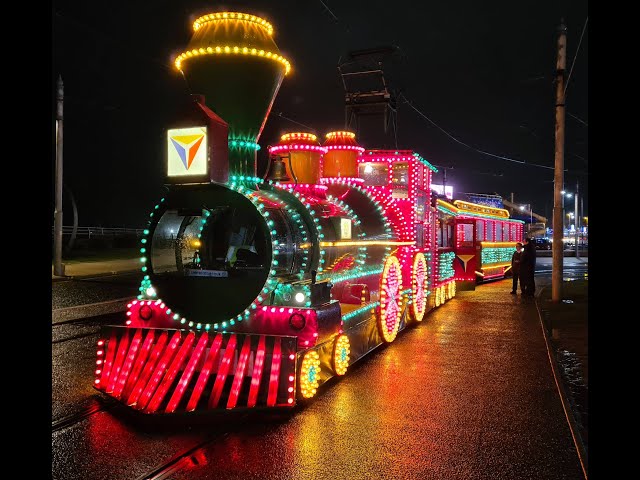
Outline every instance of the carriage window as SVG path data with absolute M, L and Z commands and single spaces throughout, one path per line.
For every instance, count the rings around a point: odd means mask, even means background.
M 485 231 L 484 224 L 485 224 L 484 220 L 477 220 L 476 223 L 476 230 L 477 240 L 480 241 L 484 241 L 485 239 Z
M 409 166 L 407 162 L 399 162 L 392 165 L 392 198 L 408 198 L 408 186 Z
M 388 164 L 385 162 L 367 162 L 359 164 L 359 177 L 365 180 L 364 181 L 365 185 L 372 186 L 376 186 L 387 185 L 388 181 Z
M 474 247 L 473 230 L 473 223 L 465 223 L 463 224 L 458 224 L 458 230 L 457 232 L 458 236 L 457 241 L 459 247 Z
M 419 248 L 423 248 L 424 244 L 424 226 L 421 224 L 416 224 L 416 247 Z
M 424 222 L 425 216 L 426 197 L 426 193 L 418 189 L 416 205 L 416 222 Z
M 494 233 L 495 229 L 495 222 L 493 221 L 486 221 L 486 240 L 489 241 L 495 241 L 495 237 Z
M 496 237 L 495 241 L 499 242 L 503 240 L 503 235 L 502 222 L 496 222 Z

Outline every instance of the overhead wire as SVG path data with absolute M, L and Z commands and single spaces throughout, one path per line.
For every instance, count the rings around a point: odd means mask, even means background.
M 437 124 L 416 107 L 406 96 L 402 95 L 404 103 L 408 104 L 411 108 L 450 138 L 459 144 L 479 153 L 500 159 L 528 166 L 532 166 L 554 170 L 554 167 L 542 165 L 515 159 L 508 157 L 487 152 L 474 147 L 458 139 Z
M 425 119 L 455 142 L 478 153 L 511 162 L 523 165 L 554 170 L 555 167 L 528 162 L 501 155 L 499 155 L 476 148 L 460 140 L 438 125 L 420 110 L 401 92 L 397 99 L 403 98 L 404 102 Z M 322 5 L 328 13 L 332 16 L 336 23 L 341 23 L 338 18 L 322 0 L 319 0 Z M 586 27 L 586 20 L 581 37 L 576 54 L 577 55 Z M 397 132 L 393 131 L 396 135 L 396 147 L 397 145 Z M 573 63 L 569 76 L 570 77 L 573 67 Z M 565 169 L 565 173 L 569 170 Z M 575 63 L 575 56 L 574 58 L 574 65 Z
M 588 20 L 588 15 L 585 20 L 585 21 L 577 48 L 572 63 L 569 74 L 566 81 L 564 91 L 565 95 L 568 88 L 571 77 L 572 72 L 575 65 L 576 60 L 580 47 L 586 28 Z

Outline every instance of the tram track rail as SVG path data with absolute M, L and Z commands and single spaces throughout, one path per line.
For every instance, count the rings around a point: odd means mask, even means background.
M 97 335 L 99 333 L 99 329 L 89 332 L 83 333 L 60 339 L 54 340 L 51 341 L 52 345 L 57 344 L 63 343 L 68 341 L 75 340 L 88 337 L 93 335 Z
M 85 419 L 101 412 L 109 410 L 117 404 L 113 402 L 111 403 L 95 403 L 84 408 L 78 411 L 52 422 L 52 433 L 56 432 L 79 423 Z
M 193 465 L 197 465 L 199 462 L 196 457 L 197 453 L 206 446 L 214 441 L 226 437 L 228 433 L 211 436 L 193 446 L 178 453 L 165 463 L 160 465 L 153 470 L 140 476 L 135 480 L 165 480 L 171 478 L 172 475 L 186 467 Z
M 167 461 L 157 466 L 152 470 L 136 478 L 135 480 L 168 480 L 177 472 L 187 468 L 199 465 L 201 462 L 201 457 L 198 453 L 204 453 L 203 449 L 214 442 L 223 440 L 232 433 L 228 431 L 208 435 L 207 437 L 191 446 L 177 453 Z M 244 413 L 236 420 L 241 423 L 250 418 L 250 413 Z

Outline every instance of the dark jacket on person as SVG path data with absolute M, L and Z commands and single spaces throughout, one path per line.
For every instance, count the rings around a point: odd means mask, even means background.
M 523 252 L 519 252 L 517 251 L 513 253 L 511 263 L 512 268 L 512 272 L 515 274 L 519 273 Z
M 533 275 L 535 269 L 536 257 L 536 253 L 535 248 L 533 242 L 528 242 L 530 243 L 525 244 L 522 254 L 520 266 L 520 271 L 522 275 L 529 274 Z

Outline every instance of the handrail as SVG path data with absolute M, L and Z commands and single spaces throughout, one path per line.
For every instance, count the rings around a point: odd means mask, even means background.
M 143 229 L 119 227 L 76 227 L 76 235 L 105 235 L 128 234 L 143 235 Z M 62 226 L 62 234 L 73 234 L 74 226 Z M 52 233 L 54 229 L 52 226 Z

